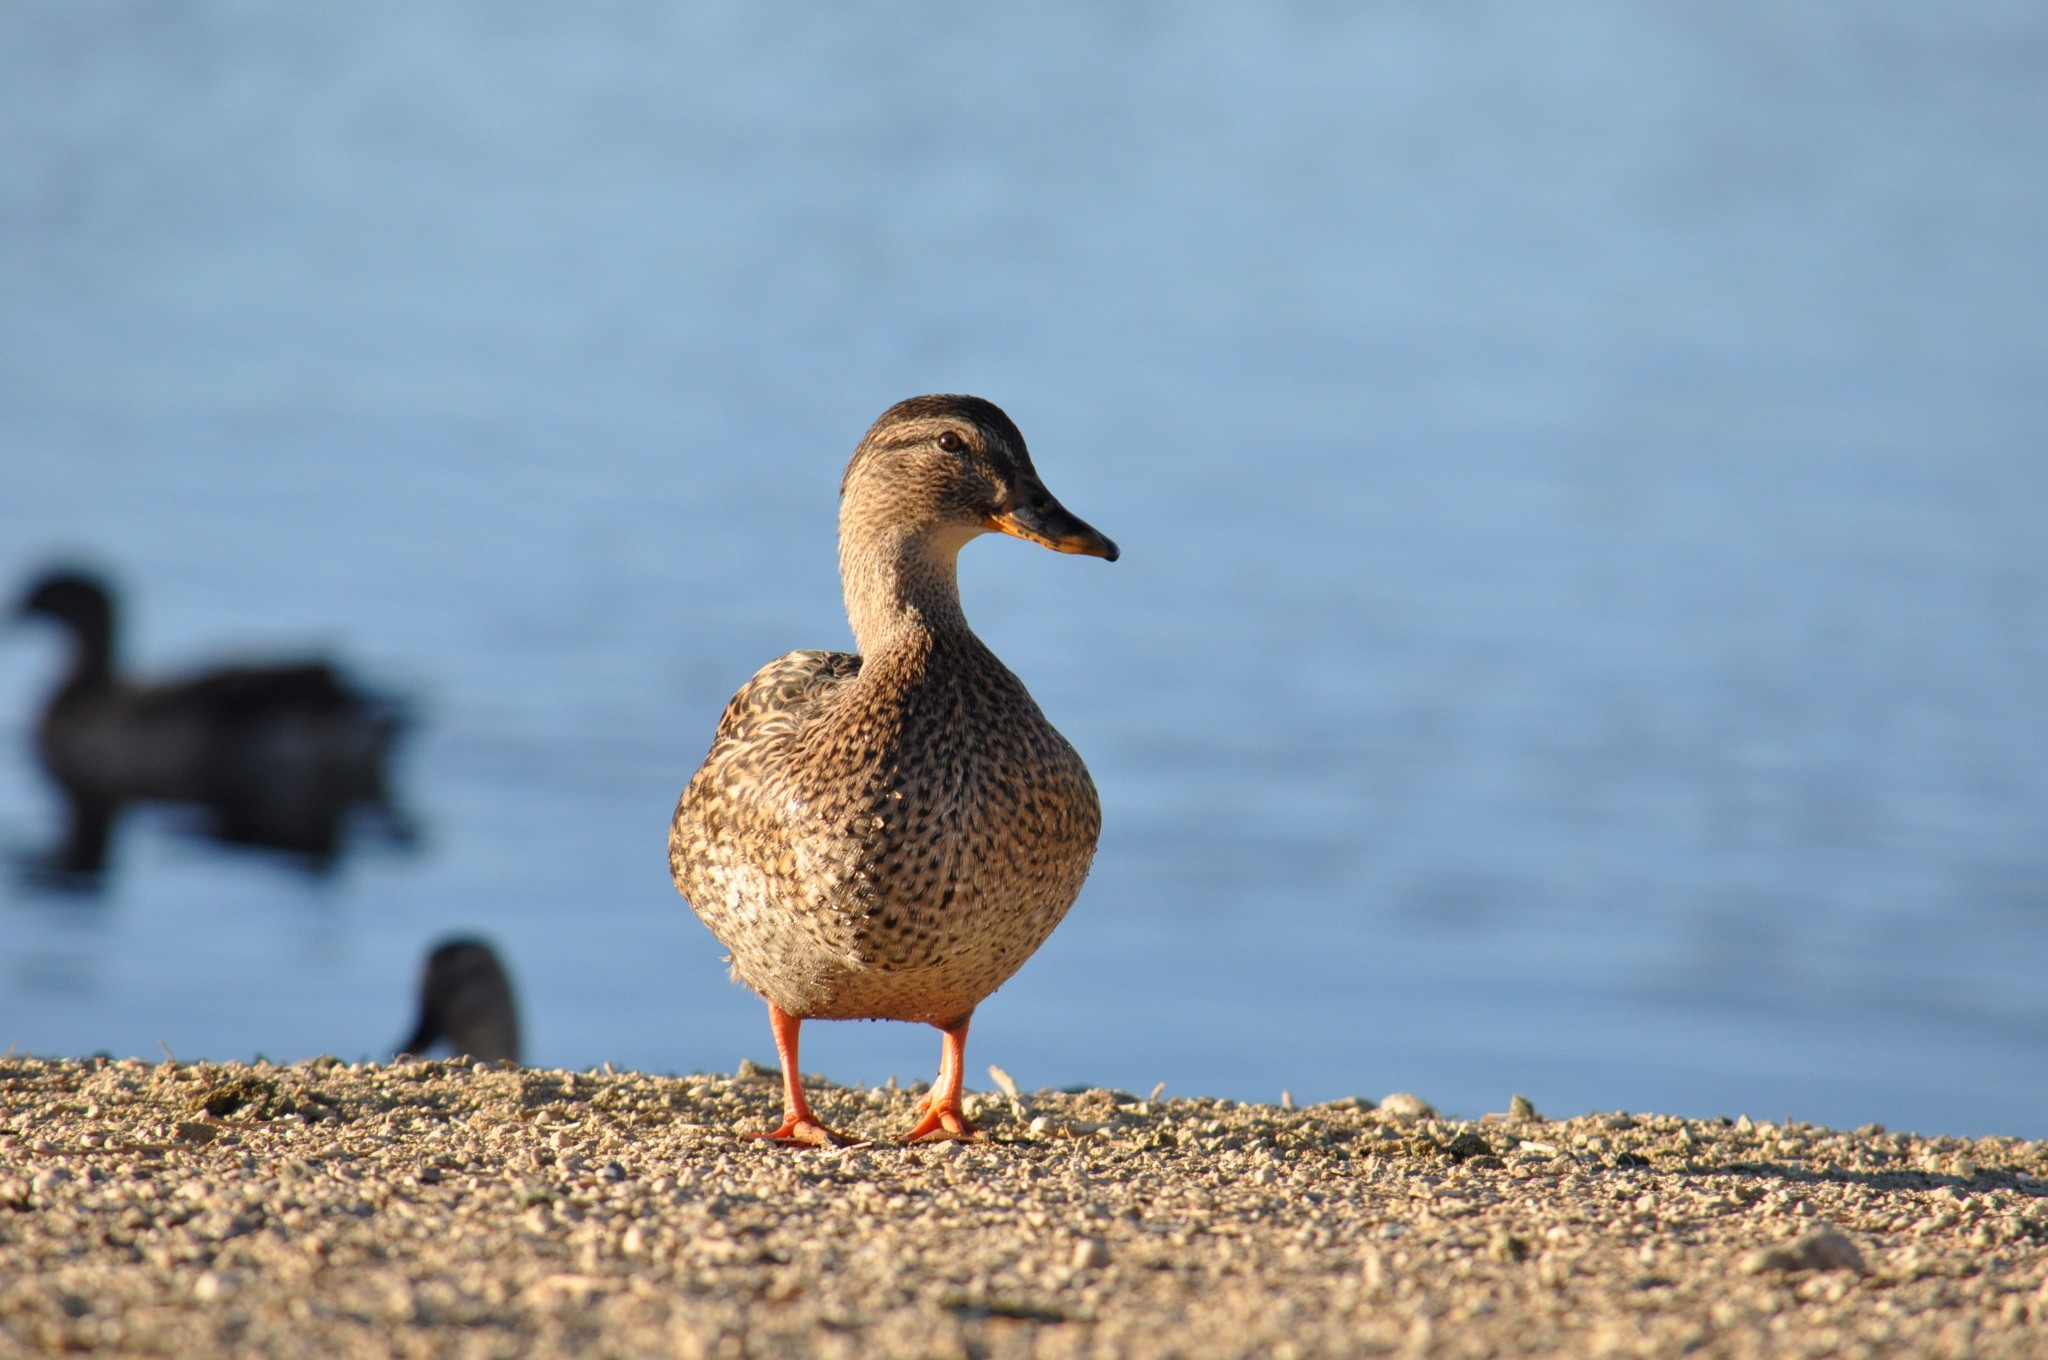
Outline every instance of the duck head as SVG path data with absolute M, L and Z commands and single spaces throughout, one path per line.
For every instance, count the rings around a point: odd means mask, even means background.
M 101 577 L 87 571 L 65 568 L 44 571 L 29 587 L 15 606 L 16 620 L 24 621 L 38 617 L 53 620 L 71 634 L 81 659 L 104 665 L 111 661 L 115 615 L 111 592 Z
M 1041 482 L 1017 426 L 995 404 L 971 395 L 932 395 L 899 402 L 879 418 L 856 447 L 842 482 L 839 530 L 841 571 L 849 617 L 862 652 L 872 653 L 900 637 L 965 630 L 957 588 L 957 554 L 967 542 L 988 531 L 1009 534 L 1059 551 L 1116 560 L 1120 552 L 1112 541 L 1063 507 Z
M 111 594 L 103 579 L 86 571 L 64 568 L 45 571 L 31 584 L 18 602 L 15 611 L 18 617 L 46 616 L 69 626 L 112 618 Z
M 982 398 L 960 395 L 931 395 L 904 400 L 887 410 L 866 433 L 849 463 L 842 484 L 841 537 L 877 534 L 930 540 L 955 550 L 974 536 L 993 530 L 1064 552 L 1117 560 L 1120 551 L 1111 540 L 1067 510 L 1046 488 L 1032 464 L 1022 433 L 1001 409 Z

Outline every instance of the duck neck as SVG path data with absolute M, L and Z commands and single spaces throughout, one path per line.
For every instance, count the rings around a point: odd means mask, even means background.
M 961 606 L 957 580 L 957 554 L 973 533 L 949 528 L 900 533 L 850 534 L 841 526 L 840 561 L 846 606 L 859 652 L 870 660 L 903 649 L 927 649 L 972 636 Z
M 110 610 L 103 613 L 68 618 L 64 621 L 71 638 L 71 664 L 60 689 L 60 694 L 70 694 L 99 689 L 111 683 L 114 675 L 114 651 L 113 622 Z

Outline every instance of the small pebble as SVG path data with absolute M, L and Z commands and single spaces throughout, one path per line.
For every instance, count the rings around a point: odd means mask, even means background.
M 1319 1108 L 1338 1110 L 1372 1111 L 1377 1108 L 1377 1102 L 1367 1097 L 1354 1095 L 1339 1098 L 1323 1103 Z
M 216 1272 L 209 1270 L 199 1275 L 194 1282 L 192 1290 L 194 1297 L 201 1302 L 212 1302 L 222 1298 L 233 1292 L 239 1278 L 231 1272 Z
M 1867 1270 L 1861 1252 L 1850 1238 L 1831 1225 L 1823 1224 L 1810 1230 L 1791 1243 L 1758 1251 L 1745 1258 L 1742 1269 L 1749 1274 L 1784 1272 L 1841 1270 L 1862 1274 Z
M 1400 1120 L 1434 1119 L 1438 1116 L 1435 1109 L 1416 1095 L 1404 1092 L 1396 1092 L 1386 1096 L 1379 1103 L 1379 1111 Z

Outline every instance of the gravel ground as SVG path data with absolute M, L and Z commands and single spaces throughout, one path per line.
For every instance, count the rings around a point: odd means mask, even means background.
M 0 1353 L 340 1356 L 873 1356 L 1760 1355 L 2041 1356 L 2048 1343 L 2048 1145 L 1621 1114 L 1547 1122 L 1528 1109 L 1475 1122 L 1441 1121 L 1411 1097 L 1300 1109 L 1098 1091 L 977 1096 L 989 1142 L 825 1151 L 761 1146 L 734 1133 L 771 1124 L 779 1099 L 772 1073 L 668 1078 L 454 1063 L 229 1065 L 0 1058 Z M 857 1090 L 816 1082 L 815 1103 L 829 1123 L 878 1139 L 909 1123 L 915 1090 Z

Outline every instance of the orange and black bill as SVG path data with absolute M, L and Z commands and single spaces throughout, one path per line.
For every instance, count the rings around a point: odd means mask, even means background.
M 985 523 L 990 529 L 1030 541 L 1063 553 L 1095 556 L 1113 562 L 1121 555 L 1115 543 L 1066 509 L 1043 488 L 1028 488 L 1007 511 L 990 514 Z

